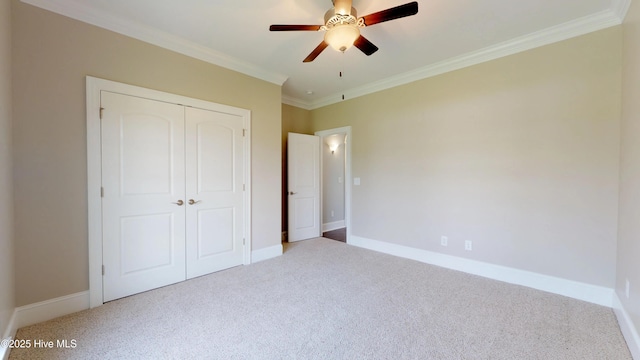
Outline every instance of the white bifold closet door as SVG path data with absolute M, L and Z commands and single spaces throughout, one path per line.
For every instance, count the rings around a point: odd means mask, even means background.
M 199 276 L 242 264 L 243 254 L 243 129 L 242 117 L 194 108 L 186 108 L 186 239 L 187 278 Z
M 104 266 L 103 285 L 104 302 L 108 301 L 242 264 L 243 248 L 243 149 L 242 118 L 238 116 L 103 91 L 101 95 L 102 116 L 102 172 L 103 262 Z

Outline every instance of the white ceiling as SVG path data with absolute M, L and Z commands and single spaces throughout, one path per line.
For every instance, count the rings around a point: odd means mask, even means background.
M 379 51 L 368 57 L 354 47 L 343 54 L 328 47 L 313 63 L 301 62 L 323 39 L 324 32 L 269 32 L 270 24 L 323 24 L 324 13 L 333 6 L 329 0 L 22 0 L 27 3 L 114 31 L 283 86 L 283 102 L 310 109 L 340 101 L 343 94 L 351 98 L 539 46 L 620 24 L 632 0 L 418 0 L 419 10 L 417 15 L 378 24 L 361 30 L 362 35 L 379 47 Z M 353 0 L 353 5 L 361 16 L 406 3 L 411 0 Z

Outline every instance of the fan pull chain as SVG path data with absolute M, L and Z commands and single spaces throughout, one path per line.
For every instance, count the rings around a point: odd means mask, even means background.
M 342 82 L 342 78 L 343 76 L 342 71 L 339 72 L 340 79 Z M 342 100 L 346 99 L 345 98 L 344 91 L 342 95 Z M 344 87 L 343 88 L 344 90 Z
M 344 102 L 345 98 L 344 92 L 345 86 L 343 78 L 343 72 L 341 69 L 339 73 L 342 91 L 342 99 Z M 345 60 L 344 62 L 345 57 L 345 53 L 343 52 L 342 51 L 341 60 L 341 68 L 344 69 L 345 65 Z

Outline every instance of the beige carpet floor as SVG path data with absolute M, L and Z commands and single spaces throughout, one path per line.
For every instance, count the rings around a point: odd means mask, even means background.
M 72 349 L 46 349 L 12 350 L 10 359 L 543 359 L 632 359 L 611 309 L 560 296 L 374 252 L 326 239 L 315 239 L 288 245 L 283 256 L 248 266 L 242 266 L 108 303 L 100 307 L 20 329 L 17 334 L 18 339 L 74 340 L 77 346 Z

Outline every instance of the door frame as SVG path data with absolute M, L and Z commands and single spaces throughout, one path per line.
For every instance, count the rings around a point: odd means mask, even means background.
M 351 167 L 352 161 L 352 130 L 351 126 L 342 127 L 320 131 L 317 131 L 313 134 L 320 137 L 320 191 L 320 205 L 319 220 L 322 227 L 323 207 L 324 205 L 322 200 L 324 191 L 323 176 L 324 152 L 322 148 L 325 138 L 326 137 L 337 134 L 346 134 L 346 140 L 345 149 L 346 153 L 345 164 L 345 209 L 346 243 L 350 245 L 351 231 L 352 233 L 351 220 L 352 185 L 352 171 Z
M 89 308 L 97 307 L 103 304 L 102 257 L 102 222 L 101 189 L 102 184 L 101 127 L 100 116 L 101 100 L 101 91 L 107 91 L 197 108 L 241 116 L 243 120 L 243 127 L 245 134 L 243 148 L 243 182 L 245 186 L 243 201 L 244 234 L 243 265 L 251 264 L 251 153 L 251 111 L 243 109 L 145 88 L 88 76 L 86 76 L 86 100 L 87 150 L 87 196 L 89 268 Z

